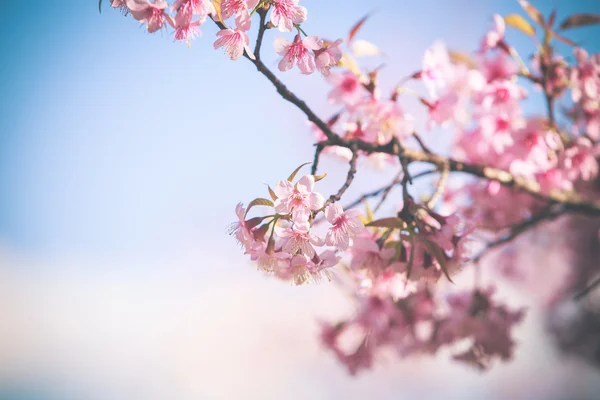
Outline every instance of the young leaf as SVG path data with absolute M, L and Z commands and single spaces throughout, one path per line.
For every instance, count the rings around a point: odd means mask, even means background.
M 555 32 L 552 32 L 551 35 L 556 39 L 568 45 L 575 47 L 577 46 L 577 44 L 571 40 L 563 36 L 562 36 Z
M 222 17 L 221 10 L 221 4 L 222 0 L 212 0 L 212 3 L 216 11 L 218 18 L 219 21 L 224 24 L 224 21 Z
M 375 45 L 365 40 L 358 40 L 351 44 L 352 52 L 356 57 L 367 56 L 374 56 L 382 54 L 381 50 Z
M 393 228 L 404 229 L 405 225 L 404 221 L 399 218 L 393 217 L 388 217 L 390 218 L 385 218 L 373 221 L 367 224 L 366 226 L 370 227 Z
M 101 13 L 102 0 L 99 0 L 98 9 L 99 9 L 99 13 Z
M 359 66 L 357 62 L 348 54 L 344 53 L 342 57 L 339 61 L 337 65 L 337 66 L 345 69 L 350 71 L 356 75 L 356 76 L 360 76 L 361 75 L 361 71 Z
M 452 283 L 454 283 L 450 277 L 447 267 L 446 262 L 446 256 L 444 252 L 435 242 L 425 239 L 423 241 L 429 252 L 438 262 L 444 274 L 448 280 Z
M 262 198 L 256 198 L 249 203 L 246 211 L 246 215 L 247 215 L 251 208 L 255 206 L 267 206 L 274 207 L 274 203 L 270 200 Z
M 407 284 L 412 271 L 412 269 L 414 262 L 414 252 L 415 254 L 414 237 L 411 231 L 411 233 L 409 237 L 410 246 L 410 250 L 408 262 L 407 267 L 407 274 L 406 279 L 407 277 Z
M 528 2 L 524 0 L 519 0 L 519 3 L 531 19 L 541 26 L 545 26 L 544 19 L 540 11 L 538 10 L 532 5 Z
M 453 51 L 448 51 L 450 61 L 456 64 L 462 64 L 466 66 L 470 69 L 474 69 L 477 68 L 477 63 L 467 54 L 463 52 Z
M 268 188 L 269 194 L 273 201 L 277 200 L 278 197 L 277 196 L 274 191 L 269 187 L 271 186 L 268 186 Z
M 599 24 L 600 22 L 600 15 L 596 14 L 587 14 L 581 13 L 583 14 L 576 14 L 572 15 L 560 23 L 559 30 L 564 30 L 579 27 L 590 25 Z
M 312 163 L 308 162 L 306 163 L 305 163 L 296 168 L 287 179 L 290 182 L 292 182 L 297 174 L 301 168 Z
M 515 28 L 520 30 L 528 35 L 532 37 L 535 35 L 535 28 L 524 19 L 521 15 L 515 14 L 511 14 L 504 17 L 505 23 Z
M 328 175 L 325 173 L 321 175 L 314 175 L 314 179 L 316 183 L 317 182 L 325 178 Z
M 350 44 L 358 32 L 369 17 L 369 14 L 367 14 L 356 23 L 351 29 L 349 33 L 348 40 L 348 44 Z

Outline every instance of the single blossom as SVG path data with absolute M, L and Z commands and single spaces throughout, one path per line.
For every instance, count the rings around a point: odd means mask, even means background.
M 307 19 L 307 12 L 306 8 L 298 5 L 299 0 L 272 0 L 271 23 L 275 26 L 282 32 L 292 32 L 295 24 L 301 24 Z
M 331 68 L 339 63 L 342 57 L 342 50 L 338 47 L 342 43 L 342 39 L 339 39 L 332 43 L 328 42 L 324 44 L 322 49 L 315 51 L 316 56 L 315 59 L 316 66 L 323 76 L 329 76 Z
M 494 28 L 486 34 L 482 42 L 480 51 L 484 52 L 497 47 L 504 39 L 505 31 L 506 28 L 504 18 L 496 13 L 493 18 L 494 20 Z
M 363 213 L 359 210 L 354 209 L 344 212 L 342 206 L 336 203 L 327 206 L 325 210 L 325 214 L 327 221 L 331 223 L 331 226 L 326 234 L 325 243 L 330 246 L 334 246 L 340 250 L 344 250 L 348 249 L 350 242 L 350 238 L 360 234 L 364 229 L 364 225 L 357 217 Z
M 310 233 L 310 224 L 307 222 L 295 222 L 291 228 L 284 228 L 280 226 L 276 226 L 275 231 L 279 237 L 283 238 L 282 245 L 282 250 L 288 254 L 295 255 L 299 253 L 305 255 L 310 259 L 316 256 L 316 252 L 313 246 L 323 246 L 323 241 L 315 235 Z
M 147 24 L 148 33 L 153 33 L 164 27 L 165 19 L 169 20 L 173 25 L 172 17 L 165 13 L 165 10 L 169 4 L 164 0 L 158 0 L 151 2 L 148 0 L 126 0 L 126 5 L 134 19 Z
M 327 81 L 335 87 L 328 93 L 328 99 L 330 103 L 344 104 L 348 106 L 353 106 L 360 102 L 362 98 L 368 94 L 368 92 L 359 79 L 354 73 L 348 71 L 340 74 L 338 73 L 332 73 L 327 77 Z
M 419 75 L 424 84 L 432 97 L 437 97 L 438 90 L 445 88 L 452 73 L 452 66 L 449 55 L 444 43 L 440 42 L 436 42 L 426 50 L 422 62 L 422 70 Z
M 255 8 L 258 4 L 260 0 L 223 0 L 221 3 L 221 14 L 223 19 L 227 19 L 235 15 L 235 19 L 236 25 L 240 30 L 247 31 L 251 28 L 251 18 L 249 12 Z
M 223 29 L 217 32 L 218 39 L 213 44 L 214 50 L 224 46 L 225 46 L 225 53 L 229 56 L 231 60 L 237 60 L 243 55 L 245 50 L 249 58 L 255 59 L 255 57 L 250 49 L 248 45 L 248 37 L 245 32 L 239 29 Z
M 315 71 L 316 67 L 314 56 L 310 50 L 316 51 L 322 48 L 322 40 L 315 36 L 308 36 L 302 40 L 300 35 L 296 35 L 293 43 L 282 37 L 277 37 L 274 42 L 275 51 L 281 56 L 283 56 L 278 65 L 279 71 L 287 71 L 291 69 L 295 62 L 302 73 L 303 74 L 310 74 Z
M 307 221 L 310 215 L 311 211 L 319 210 L 324 204 L 324 199 L 322 195 L 313 191 L 315 182 L 313 175 L 305 175 L 300 179 L 296 185 L 292 185 L 292 183 L 286 180 L 282 180 L 278 182 L 274 190 L 275 193 L 278 198 L 275 202 L 275 210 L 278 214 L 285 215 L 292 213 L 294 221 L 302 222 Z

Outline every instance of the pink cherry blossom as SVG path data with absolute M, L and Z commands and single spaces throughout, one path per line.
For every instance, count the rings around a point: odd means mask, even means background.
M 285 215 L 292 213 L 294 221 L 302 222 L 307 221 L 310 215 L 311 211 L 319 210 L 324 204 L 324 199 L 322 195 L 313 191 L 314 187 L 314 176 L 310 175 L 305 175 L 300 179 L 296 185 L 292 185 L 292 183 L 286 180 L 279 181 L 275 187 L 274 191 L 278 198 L 275 202 L 275 210 L 278 214 Z
M 221 11 L 223 19 L 227 19 L 235 15 L 236 26 L 243 31 L 248 31 L 251 26 L 251 18 L 249 12 L 255 8 L 258 4 L 260 0 L 223 0 L 221 3 Z
M 310 233 L 310 224 L 307 222 L 295 222 L 291 228 L 285 228 L 278 226 L 276 228 L 277 235 L 283 239 L 282 246 L 282 250 L 288 254 L 295 255 L 300 252 L 311 259 L 317 254 L 313 246 L 323 246 L 323 240 Z
M 342 43 L 342 39 L 339 39 L 332 43 L 325 43 L 322 49 L 315 51 L 316 56 L 315 59 L 316 66 L 323 76 L 330 76 L 330 69 L 334 66 L 338 64 L 342 57 L 342 50 L 338 47 Z
M 571 146 L 562 153 L 560 159 L 560 166 L 565 172 L 567 178 L 571 181 L 575 181 L 578 179 L 589 181 L 595 178 L 598 174 L 599 167 L 596 157 L 600 155 L 600 145 L 593 146 L 590 140 L 584 138 L 580 138 Z
M 205 18 L 209 15 L 216 15 L 216 11 L 213 4 L 211 0 L 178 0 L 170 7 L 178 13 L 186 14 L 191 13 L 200 17 L 201 23 L 203 22 Z
M 300 35 L 296 35 L 293 43 L 282 37 L 277 37 L 274 42 L 275 50 L 282 58 L 278 65 L 279 71 L 287 71 L 293 67 L 295 62 L 302 73 L 303 74 L 310 74 L 314 72 L 316 68 L 314 56 L 310 50 L 319 50 L 322 46 L 322 42 L 317 36 L 308 36 L 302 40 Z
M 255 59 L 255 57 L 248 46 L 248 37 L 245 32 L 239 29 L 234 30 L 232 29 L 222 29 L 217 33 L 218 39 L 213 43 L 214 50 L 224 46 L 225 46 L 225 53 L 229 56 L 231 60 L 237 60 L 243 55 L 245 50 L 249 58 Z
M 332 103 L 344 104 L 350 106 L 357 104 L 368 93 L 366 89 L 355 74 L 349 71 L 340 74 L 336 73 L 332 73 L 327 77 L 327 81 L 335 87 L 329 92 L 328 97 L 329 102 Z
M 301 24 L 307 19 L 307 12 L 306 8 L 298 5 L 299 0 L 272 0 L 271 23 L 277 27 L 282 32 L 292 32 L 295 24 Z
M 238 218 L 238 222 L 231 225 L 230 230 L 230 234 L 234 236 L 239 243 L 247 250 L 252 247 L 254 243 L 254 239 L 249 227 L 246 224 L 245 217 L 246 211 L 241 202 L 236 207 L 236 214 Z
M 350 250 L 352 256 L 351 267 L 354 269 L 358 269 L 365 268 L 377 272 L 384 269 L 389 265 L 390 260 L 396 251 L 392 248 L 380 248 L 376 241 L 370 237 L 362 236 L 356 236 L 353 240 Z
M 482 42 L 480 51 L 484 52 L 497 47 L 503 40 L 504 38 L 506 26 L 503 17 L 497 14 L 495 14 L 493 18 L 494 20 L 494 29 L 488 32 L 485 36 Z
M 334 246 L 341 250 L 346 250 L 349 246 L 350 242 L 350 238 L 360 234 L 364 228 L 363 223 L 356 217 L 363 213 L 359 210 L 349 210 L 344 213 L 342 206 L 336 203 L 327 206 L 325 212 L 326 218 L 332 225 L 326 234 L 325 243 L 330 246 Z
M 447 49 L 442 42 L 436 42 L 425 51 L 422 63 L 422 70 L 420 74 L 421 79 L 432 97 L 437 97 L 437 91 L 446 87 L 449 79 L 452 73 L 452 67 Z
M 129 9 L 132 16 L 139 21 L 147 24 L 148 33 L 153 33 L 164 27 L 165 19 L 170 19 L 173 18 L 164 12 L 168 5 L 168 3 L 164 0 L 158 0 L 151 2 L 148 0 L 126 0 L 126 4 Z

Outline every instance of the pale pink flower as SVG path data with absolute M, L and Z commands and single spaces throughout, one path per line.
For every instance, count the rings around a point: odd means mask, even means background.
M 248 31 L 251 26 L 251 19 L 249 11 L 254 9 L 260 0 L 223 0 L 221 3 L 221 11 L 223 19 L 227 19 L 235 15 L 236 26 L 241 30 Z
M 173 19 L 169 15 L 164 12 L 168 4 L 165 0 L 157 0 L 151 3 L 149 0 L 126 0 L 126 4 L 129 9 L 132 16 L 139 21 L 147 24 L 148 33 L 153 33 L 164 27 L 165 19 Z
M 254 238 L 250 229 L 246 224 L 245 217 L 246 211 L 241 202 L 236 207 L 236 214 L 238 218 L 238 222 L 232 224 L 229 231 L 231 235 L 235 236 L 236 240 L 247 250 L 251 248 L 254 244 Z
M 187 14 L 191 13 L 200 17 L 202 23 L 208 15 L 216 15 L 216 11 L 213 4 L 211 0 L 178 0 L 172 5 L 171 9 L 178 12 L 178 13 Z
M 437 97 L 437 91 L 446 87 L 449 79 L 452 73 L 452 66 L 448 52 L 445 46 L 442 42 L 436 42 L 425 51 L 422 63 L 422 70 L 420 74 L 420 77 L 432 97 Z
M 589 181 L 595 178 L 598 174 L 599 167 L 596 158 L 600 153 L 600 145 L 593 146 L 591 142 L 585 138 L 579 138 L 575 143 L 564 151 L 560 157 L 560 165 L 569 180 L 574 182 L 578 179 Z
M 332 43 L 325 43 L 322 49 L 314 51 L 316 55 L 315 60 L 316 66 L 323 76 L 330 76 L 330 69 L 334 66 L 341 60 L 342 56 L 342 50 L 338 47 L 342 43 L 342 39 L 339 39 Z
M 310 215 L 311 211 L 319 210 L 324 204 L 324 199 L 322 195 L 313 191 L 315 181 L 313 175 L 305 175 L 299 180 L 295 186 L 290 182 L 286 180 L 279 181 L 275 187 L 274 191 L 278 198 L 275 202 L 275 210 L 278 214 L 285 215 L 292 213 L 293 220 L 299 222 L 307 221 Z
M 307 12 L 306 8 L 298 5 L 299 0 L 272 0 L 271 23 L 277 27 L 282 32 L 292 32 L 295 24 L 301 24 L 307 19 Z
M 505 33 L 506 28 L 504 18 L 496 13 L 493 18 L 494 18 L 494 28 L 486 34 L 482 42 L 480 51 L 483 52 L 495 48 L 503 41 Z
M 328 99 L 330 103 L 344 104 L 350 106 L 357 104 L 368 92 L 359 79 L 354 73 L 348 71 L 340 74 L 336 73 L 332 73 L 327 77 L 327 81 L 335 87 L 328 93 Z
M 340 250 L 346 250 L 349 246 L 350 242 L 350 238 L 360 234 L 364 229 L 364 225 L 357 217 L 362 214 L 362 211 L 355 209 L 344 212 L 342 206 L 336 203 L 327 206 L 325 213 L 326 218 L 332 225 L 326 234 L 325 243 L 330 246 L 334 246 Z
M 229 56 L 231 60 L 236 60 L 243 55 L 245 50 L 249 58 L 255 59 L 255 57 L 248 46 L 248 37 L 245 32 L 239 29 L 234 30 L 232 29 L 222 29 L 217 33 L 218 39 L 213 43 L 214 50 L 224 46 L 225 46 L 225 53 Z
M 199 26 L 201 21 L 197 20 L 195 21 L 190 21 L 181 25 L 176 25 L 172 27 L 175 29 L 174 39 L 182 41 L 188 41 L 188 45 L 190 40 L 196 38 L 200 33 Z
M 518 73 L 519 68 L 513 59 L 508 56 L 503 52 L 497 52 L 495 58 L 488 57 L 484 59 L 480 68 L 487 81 L 490 82 L 497 80 L 509 79 Z
M 385 248 L 381 249 L 375 240 L 369 237 L 360 236 L 353 239 L 352 245 L 350 249 L 352 256 L 351 267 L 354 269 L 366 268 L 376 272 L 385 269 L 388 265 L 396 250 L 392 248 Z
M 314 56 L 310 50 L 319 50 L 322 46 L 322 42 L 317 36 L 308 36 L 302 40 L 300 35 L 296 35 L 293 43 L 282 37 L 277 37 L 274 42 L 275 51 L 281 56 L 283 56 L 278 65 L 279 71 L 287 71 L 293 67 L 295 62 L 302 73 L 303 74 L 310 74 L 314 72 L 316 68 Z
M 307 222 L 295 222 L 291 228 L 284 228 L 276 225 L 275 231 L 278 236 L 282 238 L 282 250 L 288 254 L 295 255 L 300 252 L 311 259 L 317 254 L 313 246 L 323 246 L 323 241 L 315 235 L 310 233 L 310 224 Z

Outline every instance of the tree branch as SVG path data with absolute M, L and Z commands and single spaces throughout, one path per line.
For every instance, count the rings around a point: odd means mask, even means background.
M 328 206 L 327 205 L 340 200 L 344 192 L 348 189 L 352 182 L 356 173 L 356 168 L 358 156 L 358 150 L 354 147 L 350 150 L 352 150 L 352 157 L 349 163 L 350 165 L 346 180 L 342 186 L 335 195 L 331 195 L 325 203 L 324 207 Z
M 344 140 L 332 131 L 330 127 L 309 108 L 307 104 L 288 89 L 265 65 L 259 58 L 252 60 L 245 52 L 244 56 L 252 62 L 260 73 L 266 77 L 275 87 L 278 93 L 286 100 L 295 105 L 305 114 L 309 121 L 313 122 L 326 136 L 327 140 L 320 142 L 323 147 L 332 146 L 339 146 L 351 149 L 355 148 L 368 154 L 379 153 L 389 154 L 398 157 L 406 162 L 423 162 L 435 165 L 439 167 L 447 163 L 450 172 L 463 172 L 484 179 L 496 181 L 504 186 L 514 188 L 550 203 L 561 203 L 565 210 L 592 215 L 600 215 L 600 201 L 589 202 L 575 194 L 562 191 L 557 191 L 550 193 L 543 193 L 539 183 L 513 174 L 507 171 L 496 168 L 466 163 L 442 156 L 400 146 L 397 138 L 392 139 L 389 143 L 381 145 L 371 143 L 356 139 Z M 220 21 L 214 21 L 221 30 L 226 28 Z
M 481 259 L 493 249 L 507 243 L 543 222 L 552 220 L 565 213 L 564 211 L 558 210 L 554 210 L 550 207 L 549 207 L 534 216 L 518 224 L 512 226 L 509 233 L 494 241 L 487 244 L 485 248 L 470 260 L 473 264 L 477 264 Z

